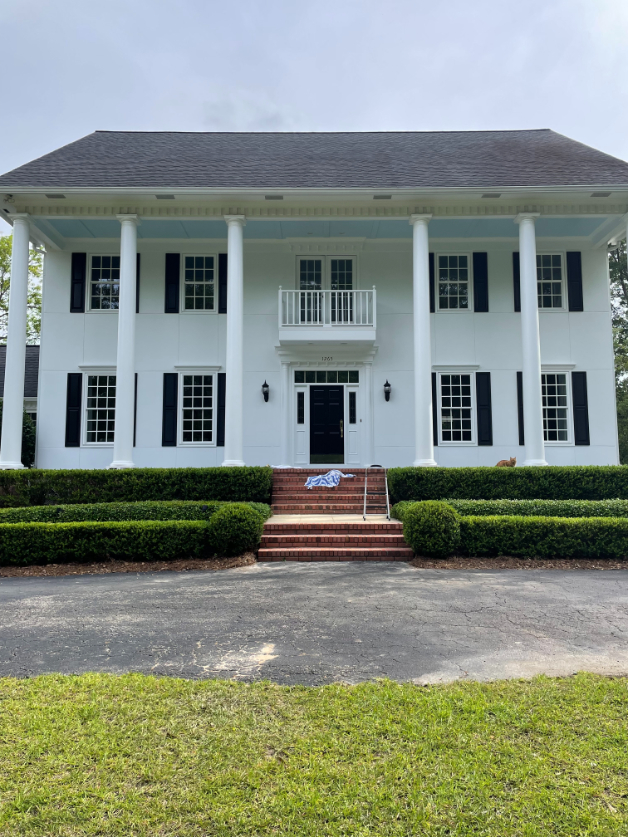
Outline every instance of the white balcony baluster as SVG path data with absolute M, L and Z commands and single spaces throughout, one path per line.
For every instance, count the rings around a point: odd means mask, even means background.
M 318 326 L 325 327 L 341 326 L 345 327 L 359 326 L 375 327 L 376 295 L 375 287 L 371 290 L 331 291 L 315 290 L 283 290 L 279 288 L 280 300 L 280 327 Z

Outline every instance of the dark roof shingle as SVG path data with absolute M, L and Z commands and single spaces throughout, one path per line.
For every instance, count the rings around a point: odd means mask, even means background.
M 547 129 L 514 131 L 332 133 L 202 133 L 97 131 L 0 177 L 0 188 L 21 188 L 189 188 L 361 188 L 376 189 L 547 186 L 628 186 L 628 163 L 591 148 L 552 131 Z

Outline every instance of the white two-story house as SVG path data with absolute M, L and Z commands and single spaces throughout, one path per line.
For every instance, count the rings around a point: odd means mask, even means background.
M 19 468 L 23 397 L 28 241 L 45 248 L 36 465 L 41 468 L 170 467 L 229 465 L 318 466 L 489 465 L 515 455 L 519 465 L 617 464 L 618 459 L 607 247 L 627 234 L 628 164 L 548 130 L 491 132 L 371 133 L 144 133 L 99 131 L 0 177 L 0 213 L 13 227 L 14 241 L 0 467 Z

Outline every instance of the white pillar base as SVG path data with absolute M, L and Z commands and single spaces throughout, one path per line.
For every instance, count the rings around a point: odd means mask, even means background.
M 542 459 L 530 459 L 524 461 L 523 464 L 524 467 L 533 466 L 548 466 L 548 462 Z
M 437 467 L 437 462 L 433 459 L 418 459 L 413 462 L 413 467 Z
M 133 461 L 118 460 L 111 463 L 108 467 L 108 469 L 124 469 L 135 468 L 136 466 Z
M 25 466 L 20 462 L 0 462 L 0 470 L 17 470 L 24 469 Z
M 240 460 L 224 460 L 221 464 L 222 467 L 245 467 L 245 462 Z

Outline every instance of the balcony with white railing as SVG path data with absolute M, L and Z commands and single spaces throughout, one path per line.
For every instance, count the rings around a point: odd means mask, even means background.
M 279 289 L 279 338 L 281 343 L 310 342 L 374 342 L 376 332 L 376 291 L 374 286 L 372 290 L 287 290 Z

